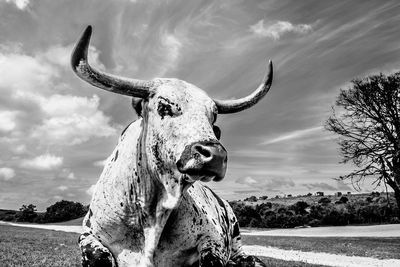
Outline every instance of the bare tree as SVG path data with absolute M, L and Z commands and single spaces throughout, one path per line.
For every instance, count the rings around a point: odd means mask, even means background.
M 325 125 L 326 129 L 340 135 L 338 143 L 340 147 L 340 151 L 343 157 L 342 163 L 351 162 L 358 168 L 346 175 L 339 178 L 343 180 L 350 178 L 354 185 L 360 187 L 360 183 L 367 178 L 372 178 L 371 182 L 377 184 L 384 183 L 388 185 L 394 190 L 397 206 L 400 207 L 400 118 L 399 114 L 400 104 L 400 72 L 398 72 L 387 76 L 383 74 L 369 76 L 363 79 L 359 79 L 353 80 L 349 89 L 340 91 L 339 95 L 336 101 L 336 107 L 333 107 L 333 114 L 327 121 Z

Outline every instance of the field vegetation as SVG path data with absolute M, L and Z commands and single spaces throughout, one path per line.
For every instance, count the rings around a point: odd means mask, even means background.
M 257 198 L 253 196 L 242 201 L 232 201 L 230 203 L 242 227 L 279 228 L 291 228 L 305 226 L 340 226 L 338 225 L 396 223 L 400 222 L 397 216 L 398 212 L 398 208 L 392 193 L 387 196 L 375 192 L 371 194 L 350 195 L 342 196 L 315 196 L 309 195 L 296 197 L 278 198 L 269 200 L 265 197 Z
M 26 205 L 22 205 L 19 211 L 11 210 L 4 210 L 0 209 L 0 220 L 6 221 L 21 222 L 46 223 L 50 223 L 67 221 L 75 219 L 84 216 L 88 210 L 88 206 L 85 206 L 78 202 L 69 201 L 65 200 L 61 200 L 50 206 L 46 210 L 46 212 L 36 212 L 36 206 L 32 204 Z

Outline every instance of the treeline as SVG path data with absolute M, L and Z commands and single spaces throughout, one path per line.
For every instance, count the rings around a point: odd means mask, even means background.
M 74 202 L 65 200 L 61 200 L 50 206 L 46 208 L 46 212 L 39 213 L 36 209 L 36 206 L 32 204 L 26 205 L 22 205 L 19 211 L 11 210 L 2 210 L 0 213 L 0 220 L 7 221 L 21 222 L 42 223 L 46 223 L 61 222 L 70 220 L 78 218 L 84 216 L 88 210 L 88 206 L 85 206 L 78 202 Z
M 368 197 L 362 200 L 350 201 L 347 197 L 343 197 L 338 201 L 332 203 L 330 199 L 326 197 L 321 197 L 317 203 L 308 203 L 304 201 L 299 201 L 291 205 L 286 205 L 268 202 L 264 202 L 256 205 L 238 201 L 234 201 L 230 203 L 238 219 L 239 223 L 242 227 L 277 228 L 291 228 L 305 226 L 334 226 L 356 224 L 395 223 L 400 223 L 398 216 L 399 210 L 394 201 L 389 204 L 386 199 L 381 197 L 377 198 Z

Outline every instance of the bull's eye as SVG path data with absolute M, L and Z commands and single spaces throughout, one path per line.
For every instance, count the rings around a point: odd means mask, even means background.
M 214 125 L 213 126 L 213 130 L 215 135 L 218 140 L 220 140 L 221 135 L 221 131 L 219 127 Z
M 167 116 L 174 117 L 182 114 L 181 108 L 176 104 L 165 98 L 161 97 L 159 97 L 159 100 L 157 108 L 158 113 L 161 117 L 163 120 L 165 116 Z

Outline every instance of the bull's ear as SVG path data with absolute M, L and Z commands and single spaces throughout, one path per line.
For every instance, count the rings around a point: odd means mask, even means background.
M 136 112 L 138 116 L 141 116 L 142 110 L 142 99 L 140 98 L 132 98 L 132 106 Z

